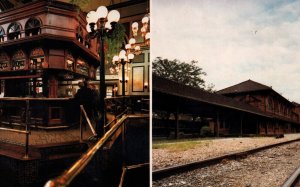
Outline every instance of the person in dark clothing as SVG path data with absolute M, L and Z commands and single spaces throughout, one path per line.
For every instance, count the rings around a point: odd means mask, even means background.
M 91 120 L 94 120 L 94 104 L 95 100 L 94 96 L 94 92 L 92 89 L 88 88 L 88 82 L 84 81 L 86 82 L 79 82 L 79 84 L 78 84 L 80 88 L 75 95 L 75 99 L 78 104 L 83 106 L 88 116 Z

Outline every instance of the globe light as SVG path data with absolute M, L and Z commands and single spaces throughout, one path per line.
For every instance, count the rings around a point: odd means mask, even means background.
M 150 33 L 148 33 L 150 32 L 146 33 L 145 38 L 147 40 L 151 39 L 150 38 Z
M 140 46 L 135 46 L 134 50 L 135 48 L 135 51 L 140 51 Z
M 136 40 L 133 38 L 132 37 L 129 41 L 129 45 L 130 43 L 131 45 L 135 44 Z
M 87 24 L 86 27 L 87 32 L 91 32 L 91 29 L 89 24 Z
M 130 49 L 131 48 L 131 44 L 126 44 L 125 47 L 125 49 Z
M 126 58 L 126 51 L 125 50 L 121 50 L 119 54 L 119 59 L 120 59 L 123 60 L 121 59 L 125 60 Z
M 111 10 L 108 14 L 107 18 L 109 22 L 118 22 L 120 18 L 120 13 L 116 10 Z
M 115 62 L 115 63 L 119 61 L 119 56 L 116 55 L 114 56 L 112 61 Z
M 112 29 L 111 22 L 106 22 L 105 24 L 105 28 L 111 30 Z
M 102 18 L 106 18 L 108 13 L 108 11 L 106 7 L 104 6 L 100 6 L 96 9 L 98 10 L 96 11 L 99 18 L 101 19 Z
M 150 17 L 146 16 L 142 19 L 142 23 L 145 24 L 147 24 L 149 22 L 149 18 Z
M 136 22 L 135 21 L 132 25 L 132 29 L 138 29 L 138 23 Z
M 86 22 L 87 20 L 88 24 L 92 23 L 96 23 L 97 22 L 99 17 L 98 17 L 96 12 L 95 11 L 91 11 L 87 14 L 86 18 Z
M 130 53 L 129 55 L 128 53 L 128 59 L 130 60 L 134 59 L 134 54 Z

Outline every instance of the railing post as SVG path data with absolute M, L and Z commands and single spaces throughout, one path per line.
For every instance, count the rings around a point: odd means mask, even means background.
M 125 148 L 126 150 L 125 143 L 125 120 L 122 125 L 122 152 L 123 162 L 124 164 L 126 157 L 125 159 L 126 155 L 126 151 Z
M 84 141 L 83 140 L 83 134 L 82 121 L 82 107 L 81 106 L 83 105 L 80 105 L 80 142 Z
M 25 153 L 24 158 L 27 159 L 29 158 L 29 153 L 28 155 L 29 151 L 29 133 L 26 129 L 27 133 L 26 133 L 25 148 Z
M 25 153 L 24 158 L 27 158 L 25 159 L 29 158 L 29 153 L 28 155 L 29 151 L 29 100 L 26 100 L 26 108 L 25 115 L 26 129 L 26 133 L 25 148 Z

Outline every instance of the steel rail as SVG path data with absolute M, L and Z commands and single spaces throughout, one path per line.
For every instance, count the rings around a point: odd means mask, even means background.
M 153 181 L 158 180 L 174 175 L 178 174 L 197 169 L 216 164 L 220 163 L 222 160 L 227 159 L 234 159 L 246 157 L 248 155 L 252 154 L 268 149 L 287 144 L 292 143 L 298 141 L 300 141 L 300 137 L 296 139 L 287 141 L 273 144 L 260 147 L 248 150 L 235 153 L 226 154 L 221 156 L 216 157 L 200 161 L 192 162 L 190 163 L 173 166 L 160 169 L 158 169 L 152 172 L 152 177 Z
M 95 145 L 89 149 L 86 153 L 81 156 L 79 160 L 78 160 L 67 170 L 61 175 L 52 180 L 49 180 L 45 185 L 45 187 L 61 187 L 68 186 L 73 180 L 73 179 L 81 173 L 92 159 L 100 148 L 102 148 L 109 139 L 116 133 L 118 129 L 122 127 L 127 119 L 148 118 L 149 118 L 149 115 L 125 115 L 108 131 L 107 131 L 101 139 L 97 141 Z
M 281 187 L 292 187 L 296 186 L 297 182 L 299 182 L 300 174 L 300 167 L 298 167 L 290 176 L 284 183 Z

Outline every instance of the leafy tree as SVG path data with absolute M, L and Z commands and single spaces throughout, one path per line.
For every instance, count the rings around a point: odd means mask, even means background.
M 176 59 L 173 60 L 163 59 L 161 57 L 157 57 L 153 62 L 153 74 L 158 76 L 161 77 L 165 78 L 190 86 L 213 92 L 214 85 L 210 83 L 207 87 L 205 84 L 205 80 L 201 77 L 206 76 L 206 72 L 202 71 L 204 70 L 198 66 L 197 65 L 198 62 L 193 60 L 190 63 L 182 62 Z

